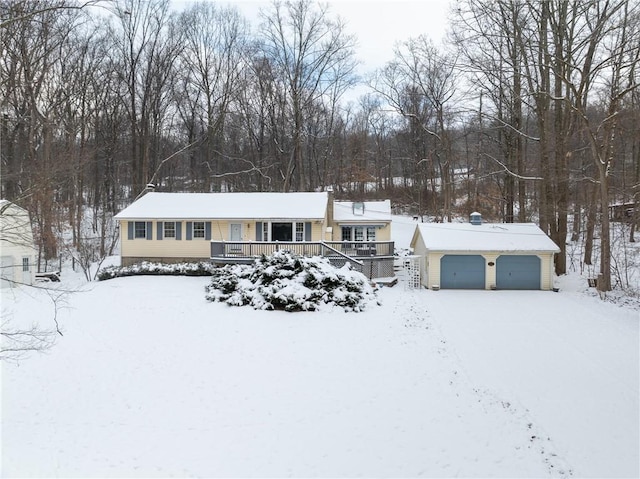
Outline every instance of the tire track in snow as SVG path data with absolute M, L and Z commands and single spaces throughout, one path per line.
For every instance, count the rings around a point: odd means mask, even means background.
M 473 398 L 473 402 L 477 403 L 485 414 L 497 417 L 503 428 L 514 428 L 518 431 L 518 443 L 514 445 L 514 455 L 525 455 L 530 450 L 540 457 L 550 477 L 569 477 L 573 475 L 572 467 L 559 454 L 551 438 L 540 426 L 536 425 L 528 409 L 513 399 L 502 397 L 496 392 L 486 388 L 476 387 L 465 369 L 462 361 L 453 347 L 449 345 L 442 331 L 426 306 L 423 295 L 418 291 L 408 291 L 398 297 L 398 301 L 394 307 L 394 318 L 403 313 L 402 325 L 407 330 L 403 336 L 403 344 L 420 347 L 431 347 L 436 352 L 447 375 L 448 383 L 456 398 L 465 397 Z

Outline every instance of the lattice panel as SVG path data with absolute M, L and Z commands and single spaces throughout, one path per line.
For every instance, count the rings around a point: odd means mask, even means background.
M 421 286 L 421 270 L 420 265 L 421 257 L 415 255 L 413 256 L 408 256 L 403 258 L 403 267 L 405 271 L 406 280 L 405 284 L 408 289 L 419 289 Z

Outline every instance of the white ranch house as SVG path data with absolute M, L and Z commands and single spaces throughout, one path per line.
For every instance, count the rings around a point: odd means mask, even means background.
M 7 200 L 0 200 L 0 287 L 4 288 L 19 284 L 33 284 L 35 280 L 36 249 L 34 245 L 34 239 L 29 214 L 26 210 Z
M 114 217 L 120 224 L 121 264 L 125 266 L 146 260 L 171 263 L 187 261 L 211 261 L 218 264 L 235 263 L 246 263 L 261 255 L 284 249 L 298 254 L 328 256 L 336 266 L 348 262 L 372 278 L 392 276 L 394 246 L 391 240 L 391 209 L 389 201 L 358 202 L 334 201 L 332 192 L 252 193 L 171 193 L 149 192 Z
M 554 255 L 560 251 L 556 244 L 534 223 L 502 223 L 498 224 L 482 223 L 479 213 L 473 213 L 471 223 L 422 223 L 417 225 L 411 242 L 414 253 L 421 258 L 421 285 L 431 289 L 522 289 L 549 290 L 553 288 L 554 268 Z

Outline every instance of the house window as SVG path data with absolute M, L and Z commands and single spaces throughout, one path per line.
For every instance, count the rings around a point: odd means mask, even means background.
M 139 239 L 137 238 L 142 238 L 142 239 L 146 238 L 146 223 L 142 221 L 136 221 L 134 224 L 134 238 Z
M 366 240 L 369 241 L 376 241 L 376 228 L 372 226 L 368 226 L 367 228 L 366 226 Z
M 274 241 L 290 242 L 293 241 L 292 233 L 293 229 L 292 223 L 277 223 L 273 222 L 271 225 L 271 240 Z
M 300 222 L 296 222 L 296 234 L 295 241 L 300 242 L 304 241 L 304 223 Z
M 342 232 L 342 241 L 376 241 L 376 230 L 375 226 L 343 226 L 341 230 Z
M 25 272 L 29 272 L 30 270 L 29 257 L 23 257 L 22 260 L 22 271 Z
M 262 236 L 264 242 L 269 241 L 269 223 L 265 221 L 265 222 L 262 223 Z
M 193 238 L 205 238 L 205 223 L 202 221 L 197 221 L 193 223 Z
M 176 226 L 175 222 L 164 222 L 163 228 L 164 232 L 164 237 L 167 238 L 175 238 L 176 236 Z

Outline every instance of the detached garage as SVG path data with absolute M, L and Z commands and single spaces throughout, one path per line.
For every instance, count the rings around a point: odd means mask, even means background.
M 414 253 L 422 258 L 421 271 L 421 284 L 427 288 L 456 289 L 496 289 L 549 290 L 553 288 L 553 258 L 560 250 L 555 244 L 537 225 L 530 223 L 483 224 L 478 213 L 473 213 L 471 223 L 423 223 L 417 225 L 411 243 Z

